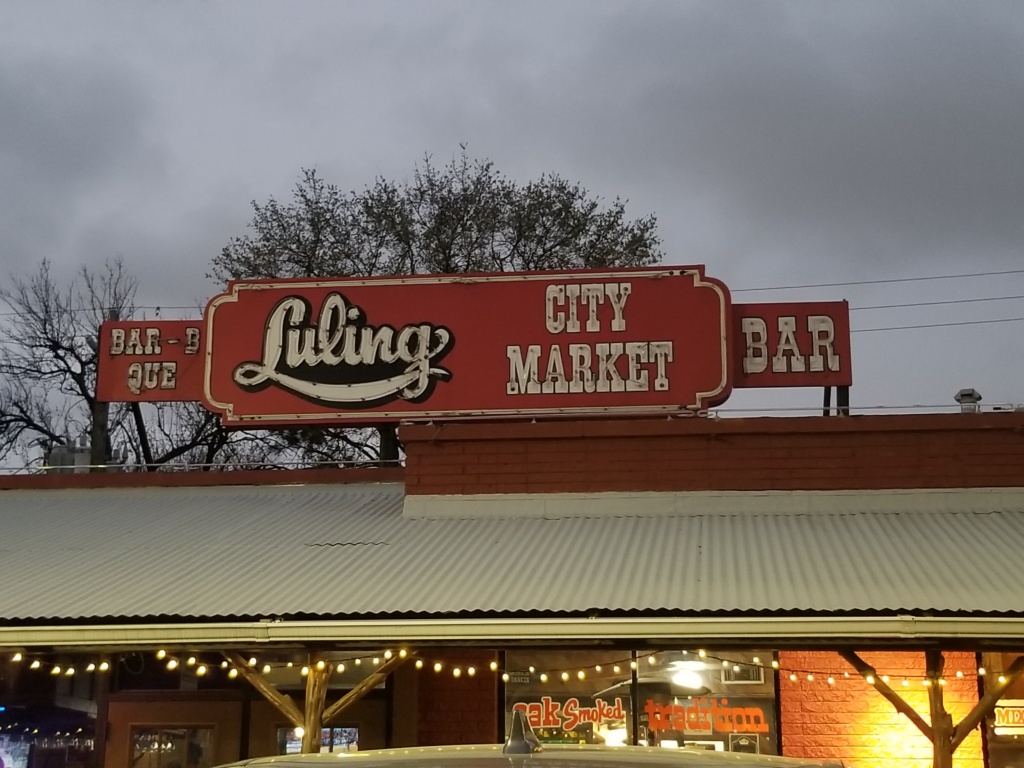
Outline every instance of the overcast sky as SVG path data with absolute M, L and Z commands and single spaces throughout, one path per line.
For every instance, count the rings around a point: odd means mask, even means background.
M 203 277 L 211 259 L 251 218 L 250 201 L 288 197 L 304 166 L 345 189 L 361 189 L 377 176 L 405 179 L 425 153 L 446 162 L 466 143 L 471 156 L 491 158 L 502 173 L 522 182 L 553 171 L 607 198 L 626 197 L 631 216 L 656 213 L 668 264 L 702 263 L 731 287 L 736 301 L 850 300 L 853 326 L 854 406 L 949 405 L 960 387 L 976 387 L 987 404 L 1024 401 L 1024 321 L 874 332 L 872 328 L 1024 318 L 1024 298 L 870 311 L 869 306 L 1024 295 L 1024 2 L 821 2 L 795 2 L 409 1 L 68 2 L 0 0 L 0 260 L 4 277 L 29 275 L 47 257 L 64 273 L 120 255 L 140 280 L 140 304 L 199 305 L 220 288 Z M 735 393 L 727 408 L 819 406 L 820 391 L 748 391 Z M 747 293 L 750 288 L 894 280 L 898 282 Z M 906 278 L 1013 271 L 1017 274 L 929 281 Z

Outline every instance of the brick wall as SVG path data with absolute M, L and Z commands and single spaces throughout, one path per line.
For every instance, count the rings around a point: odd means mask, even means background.
M 727 490 L 813 490 L 1024 486 L 1024 413 L 1006 413 L 787 418 L 617 420 L 521 423 L 461 423 L 404 427 L 400 434 L 407 450 L 406 487 L 409 494 Z
M 498 739 L 498 676 L 487 666 L 498 658 L 494 651 L 457 649 L 423 649 L 419 656 L 425 660 L 425 667 L 418 672 L 417 691 L 418 732 L 417 744 L 421 746 L 452 744 L 496 743 Z M 440 673 L 432 671 L 432 664 L 440 660 L 445 667 Z M 457 679 L 452 675 L 452 667 L 460 664 L 462 673 Z M 466 671 L 466 665 L 475 665 L 476 674 L 470 677 Z
M 932 768 L 931 744 L 917 728 L 874 689 L 853 672 L 844 660 L 832 652 L 791 652 L 779 653 L 780 666 L 785 669 L 820 671 L 810 683 L 803 674 L 797 682 L 790 681 L 787 674 L 780 675 L 782 753 L 789 756 L 840 759 L 852 768 Z M 905 652 L 864 652 L 861 656 L 881 674 L 891 675 L 889 684 L 928 721 L 927 691 L 920 682 L 924 672 L 924 654 Z M 946 653 L 945 705 L 956 724 L 978 700 L 974 653 Z M 954 768 L 983 768 L 980 731 L 976 729 L 960 746 L 954 756 Z M 908 687 L 902 687 L 902 676 L 917 677 Z M 829 685 L 826 680 L 829 673 L 835 674 L 836 685 Z M 955 678 L 958 668 L 966 674 L 963 678 Z M 850 678 L 843 677 L 843 671 L 850 671 Z

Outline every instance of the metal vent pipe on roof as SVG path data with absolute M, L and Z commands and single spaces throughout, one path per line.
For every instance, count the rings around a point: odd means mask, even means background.
M 981 394 L 976 390 L 972 388 L 961 389 L 954 397 L 955 401 L 960 404 L 962 413 L 977 413 L 981 412 L 980 402 L 982 398 Z

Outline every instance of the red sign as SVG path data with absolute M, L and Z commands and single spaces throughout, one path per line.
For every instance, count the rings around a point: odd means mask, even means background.
M 97 398 L 105 402 L 119 402 L 198 401 L 201 395 L 205 360 L 201 334 L 202 321 L 115 321 L 102 323 L 100 335 Z
M 669 412 L 705 408 L 725 401 L 730 390 L 726 349 L 730 307 L 728 290 L 721 282 L 704 276 L 702 266 L 624 270 L 377 278 L 234 282 L 205 309 L 206 360 L 203 402 L 230 426 L 294 425 L 300 423 L 358 423 L 471 416 Z
M 731 706 L 728 698 L 700 697 L 681 703 L 660 704 L 650 698 L 646 701 L 644 711 L 647 715 L 648 727 L 651 731 L 676 731 L 692 733 L 768 733 L 770 729 L 768 717 L 760 706 Z
M 731 344 L 732 383 L 735 388 L 769 387 L 848 386 L 852 384 L 850 349 L 849 311 L 846 301 L 836 302 L 738 304 L 732 307 L 734 340 Z
M 550 696 L 543 696 L 539 702 L 521 702 L 513 704 L 513 709 L 523 712 L 532 728 L 558 728 L 571 731 L 586 723 L 592 724 L 615 723 L 625 721 L 625 712 L 621 698 L 616 698 L 612 704 L 602 699 L 594 699 L 594 706 L 582 705 L 577 697 L 571 697 L 562 702 L 555 700 Z

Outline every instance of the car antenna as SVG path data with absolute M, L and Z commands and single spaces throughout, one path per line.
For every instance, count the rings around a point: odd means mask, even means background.
M 524 713 L 519 710 L 513 710 L 511 729 L 507 740 L 502 750 L 504 754 L 530 754 L 542 751 L 541 743 L 533 731 Z

